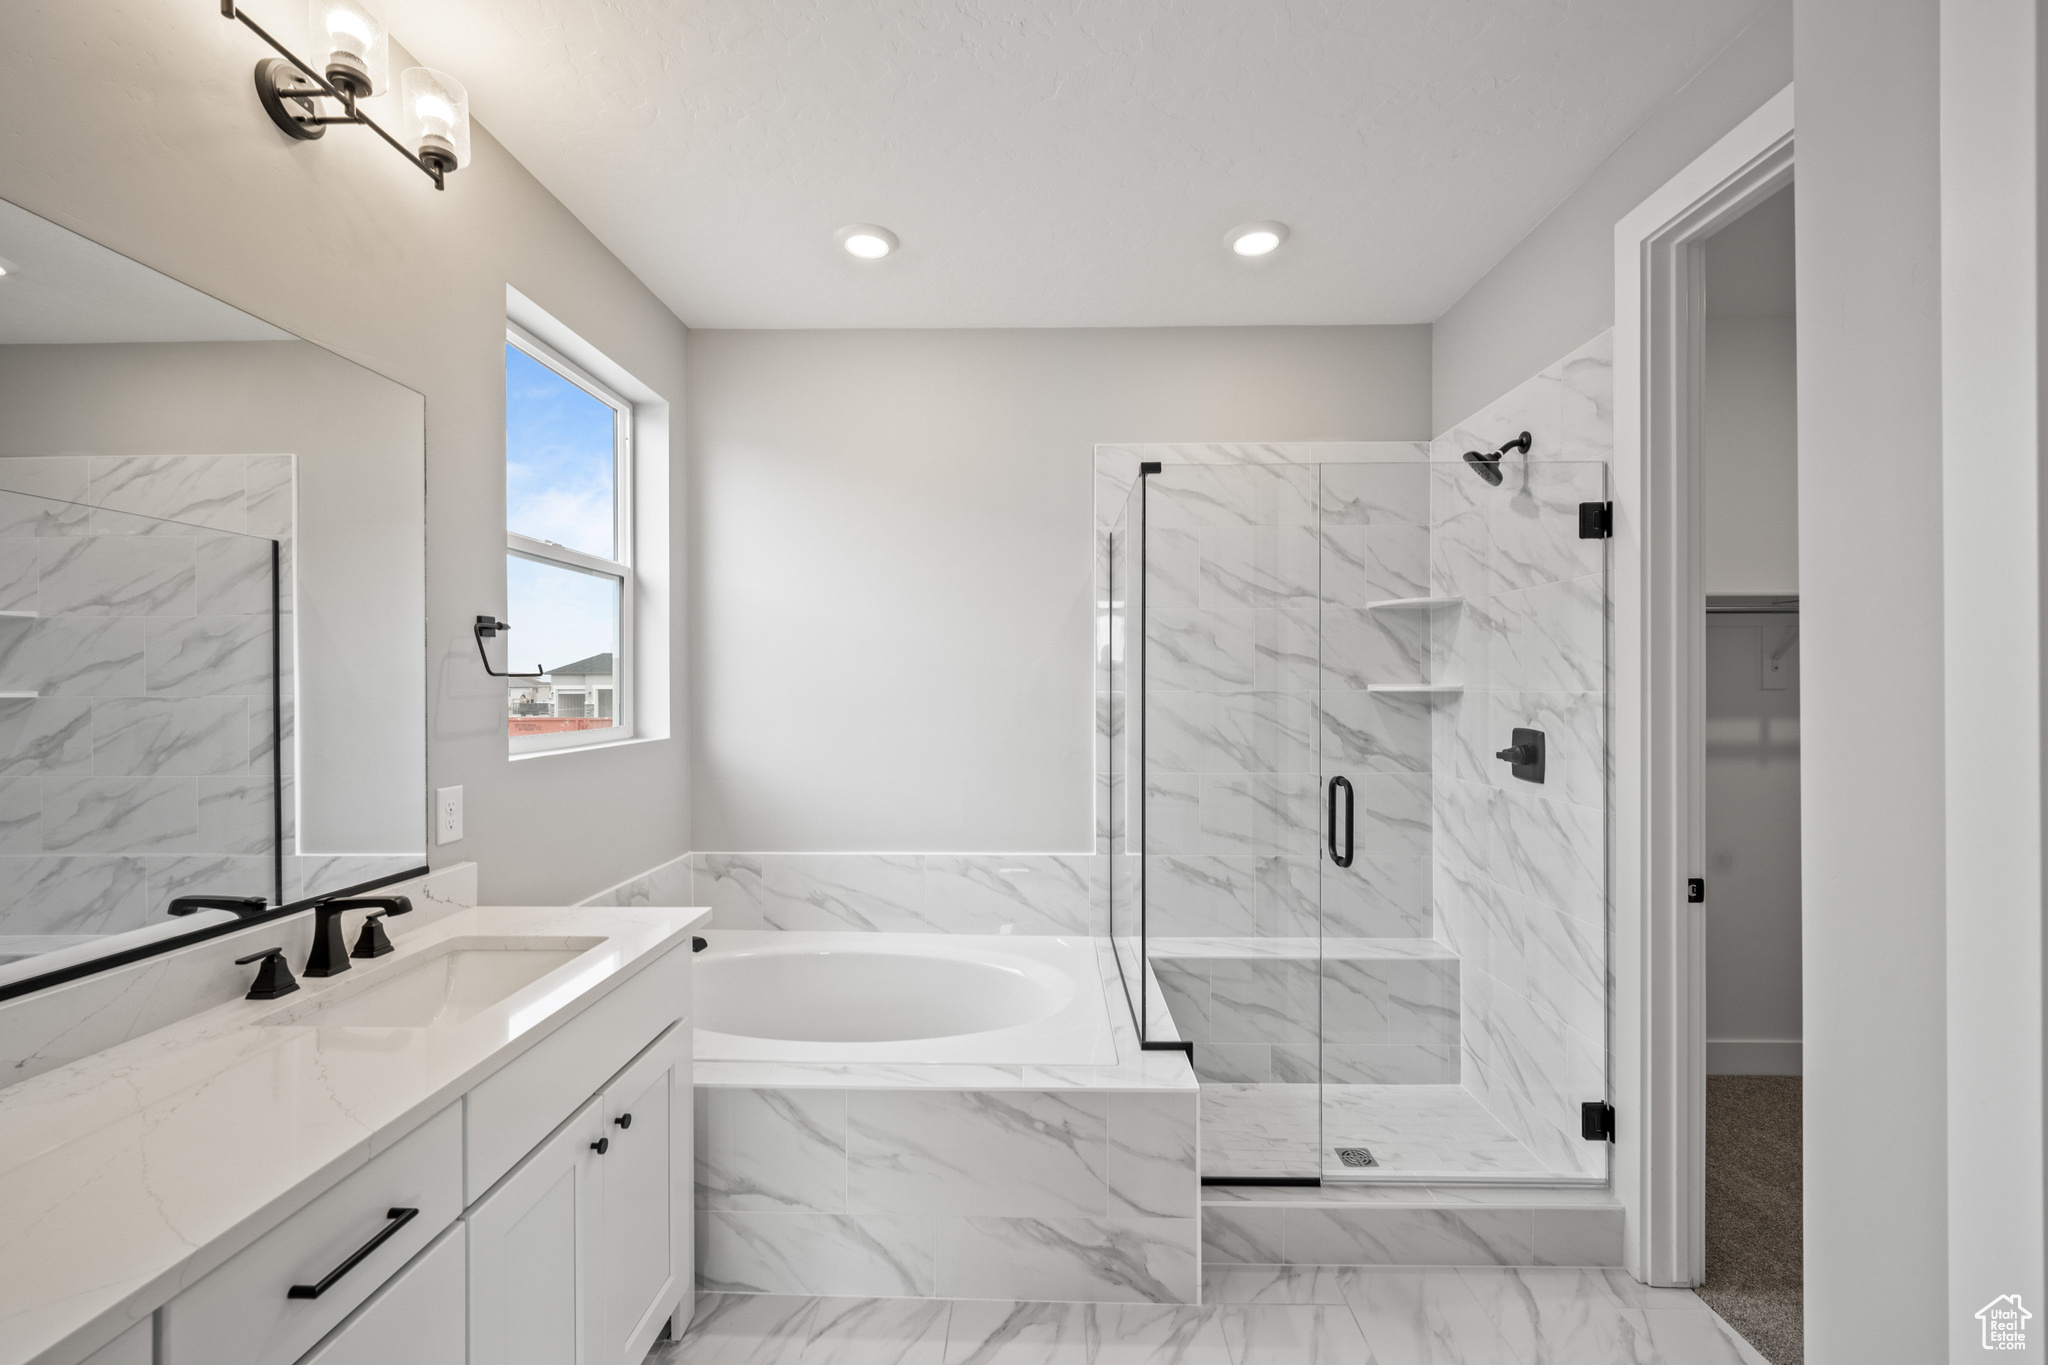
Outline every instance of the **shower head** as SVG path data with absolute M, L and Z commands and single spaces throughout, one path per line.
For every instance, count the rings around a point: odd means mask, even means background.
M 1530 432 L 1524 431 L 1494 452 L 1466 451 L 1462 458 L 1491 486 L 1500 486 L 1503 480 L 1503 472 L 1500 466 L 1501 459 L 1511 450 L 1526 456 L 1532 447 L 1532 438 Z
M 1476 451 L 1464 452 L 1463 458 L 1485 482 L 1492 486 L 1499 486 L 1504 479 L 1499 464 L 1501 457 L 1499 453 L 1487 454 Z

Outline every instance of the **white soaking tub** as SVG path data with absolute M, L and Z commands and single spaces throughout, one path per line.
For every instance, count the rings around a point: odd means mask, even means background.
M 702 1060 L 813 1063 L 1112 1065 L 1117 1063 L 1096 946 L 1087 938 L 838 932 L 713 931 L 695 963 L 695 1055 Z

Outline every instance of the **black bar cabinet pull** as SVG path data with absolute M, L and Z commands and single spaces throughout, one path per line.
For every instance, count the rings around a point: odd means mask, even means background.
M 1354 853 L 1354 811 L 1355 799 L 1351 783 L 1344 776 L 1335 776 L 1328 783 L 1328 846 L 1332 862 L 1342 869 L 1352 865 Z M 1341 787 L 1344 795 L 1343 830 L 1343 852 L 1339 854 L 1337 840 L 1337 816 L 1338 792 Z
M 388 1224 L 360 1248 L 315 1284 L 309 1285 L 300 1284 L 289 1287 L 288 1297 L 294 1299 L 317 1299 L 418 1215 L 420 1210 L 416 1208 L 392 1208 L 387 1211 Z

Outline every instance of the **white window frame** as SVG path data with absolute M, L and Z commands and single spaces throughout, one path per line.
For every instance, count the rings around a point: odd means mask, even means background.
M 633 722 L 633 687 L 635 602 L 633 445 L 635 422 L 634 405 L 525 329 L 507 321 L 506 342 L 614 410 L 615 559 L 607 559 L 507 530 L 507 552 L 529 561 L 616 580 L 620 584 L 618 641 L 614 653 L 614 724 L 610 727 L 539 735 L 507 736 L 513 756 L 615 744 L 636 738 Z M 516 623 L 507 667 L 517 669 Z

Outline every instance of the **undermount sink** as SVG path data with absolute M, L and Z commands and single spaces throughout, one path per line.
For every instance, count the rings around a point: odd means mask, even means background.
M 410 963 L 392 965 L 393 975 L 350 991 L 355 982 L 337 983 L 335 998 L 302 1000 L 264 1021 L 268 1024 L 320 1027 L 405 1028 L 422 1029 L 463 1023 L 574 960 L 604 940 L 593 938 L 523 943 L 518 940 L 457 940 Z

